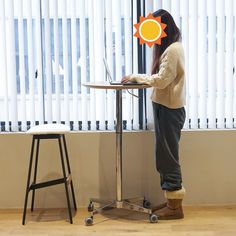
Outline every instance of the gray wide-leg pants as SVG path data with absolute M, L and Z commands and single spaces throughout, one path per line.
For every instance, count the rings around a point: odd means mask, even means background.
M 155 130 L 156 144 L 156 167 L 158 172 L 160 173 L 161 187 L 163 190 L 172 191 L 178 190 L 182 188 L 182 181 L 181 168 L 179 162 L 179 142 L 181 134 L 181 130 L 184 124 L 186 115 L 184 107 L 176 109 L 172 109 L 159 104 L 153 102 L 153 110 Z

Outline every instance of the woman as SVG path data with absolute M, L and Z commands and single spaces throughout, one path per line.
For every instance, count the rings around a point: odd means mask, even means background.
M 154 17 L 160 16 L 163 23 L 167 24 L 165 31 L 168 37 L 162 38 L 161 45 L 155 44 L 153 52 L 152 75 L 140 74 L 134 74 L 126 76 L 121 81 L 125 83 L 129 81 L 145 83 L 153 87 L 153 92 L 151 96 L 153 107 L 156 143 L 156 168 L 160 175 L 161 187 L 164 191 L 167 202 L 158 206 L 153 209 L 160 219 L 179 219 L 184 217 L 182 206 L 182 201 L 185 194 L 185 190 L 182 185 L 182 181 L 181 168 L 179 162 L 179 142 L 181 133 L 185 120 L 185 86 L 184 75 L 185 77 L 184 64 L 184 54 L 181 42 L 181 34 L 172 17 L 167 11 L 162 9 L 153 13 Z

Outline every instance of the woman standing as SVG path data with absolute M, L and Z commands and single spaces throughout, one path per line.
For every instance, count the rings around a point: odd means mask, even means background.
M 156 168 L 160 175 L 161 187 L 165 194 L 167 200 L 164 204 L 154 207 L 153 211 L 157 214 L 159 219 L 179 219 L 184 217 L 182 206 L 182 201 L 185 194 L 185 190 L 182 185 L 182 179 L 181 168 L 179 162 L 179 144 L 181 133 L 185 120 L 185 85 L 184 54 L 183 48 L 181 42 L 181 34 L 172 17 L 167 11 L 162 9 L 153 13 L 154 18 L 155 17 L 161 16 L 161 21 L 167 25 L 165 29 L 167 37 L 163 38 L 161 45 L 155 44 L 153 52 L 152 75 L 140 74 L 134 74 L 126 76 L 121 81 L 125 83 L 129 81 L 145 83 L 153 87 L 153 92 L 151 96 L 153 107 L 156 143 Z

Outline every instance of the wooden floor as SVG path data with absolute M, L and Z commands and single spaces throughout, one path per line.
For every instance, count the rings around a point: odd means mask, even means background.
M 27 213 L 27 224 L 24 226 L 21 225 L 22 215 L 22 210 L 0 210 L 0 236 L 15 236 L 19 235 L 24 236 L 32 235 L 37 236 L 43 236 L 47 235 L 54 236 L 74 236 L 78 235 L 87 236 L 91 236 L 95 235 L 106 236 L 129 235 L 142 236 L 146 235 L 151 236 L 155 235 L 162 236 L 214 236 L 236 236 L 236 206 L 206 207 L 193 207 L 188 206 L 184 207 L 185 219 L 181 220 L 161 221 L 155 224 L 148 223 L 147 215 L 132 212 L 122 209 L 118 209 L 107 211 L 102 215 L 96 215 L 94 218 L 94 226 L 85 226 L 84 219 L 88 214 L 86 209 L 79 209 L 73 216 L 74 224 L 72 225 L 67 222 L 67 212 L 65 209 L 39 210 L 36 209 L 34 213 Z

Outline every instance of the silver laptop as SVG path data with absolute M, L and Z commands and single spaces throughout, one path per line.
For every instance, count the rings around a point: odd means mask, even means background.
M 131 82 L 132 81 L 125 83 L 123 83 L 119 81 L 113 81 L 110 70 L 108 66 L 106 58 L 103 58 L 104 65 L 105 67 L 109 82 L 111 85 L 143 85 L 143 83 Z

